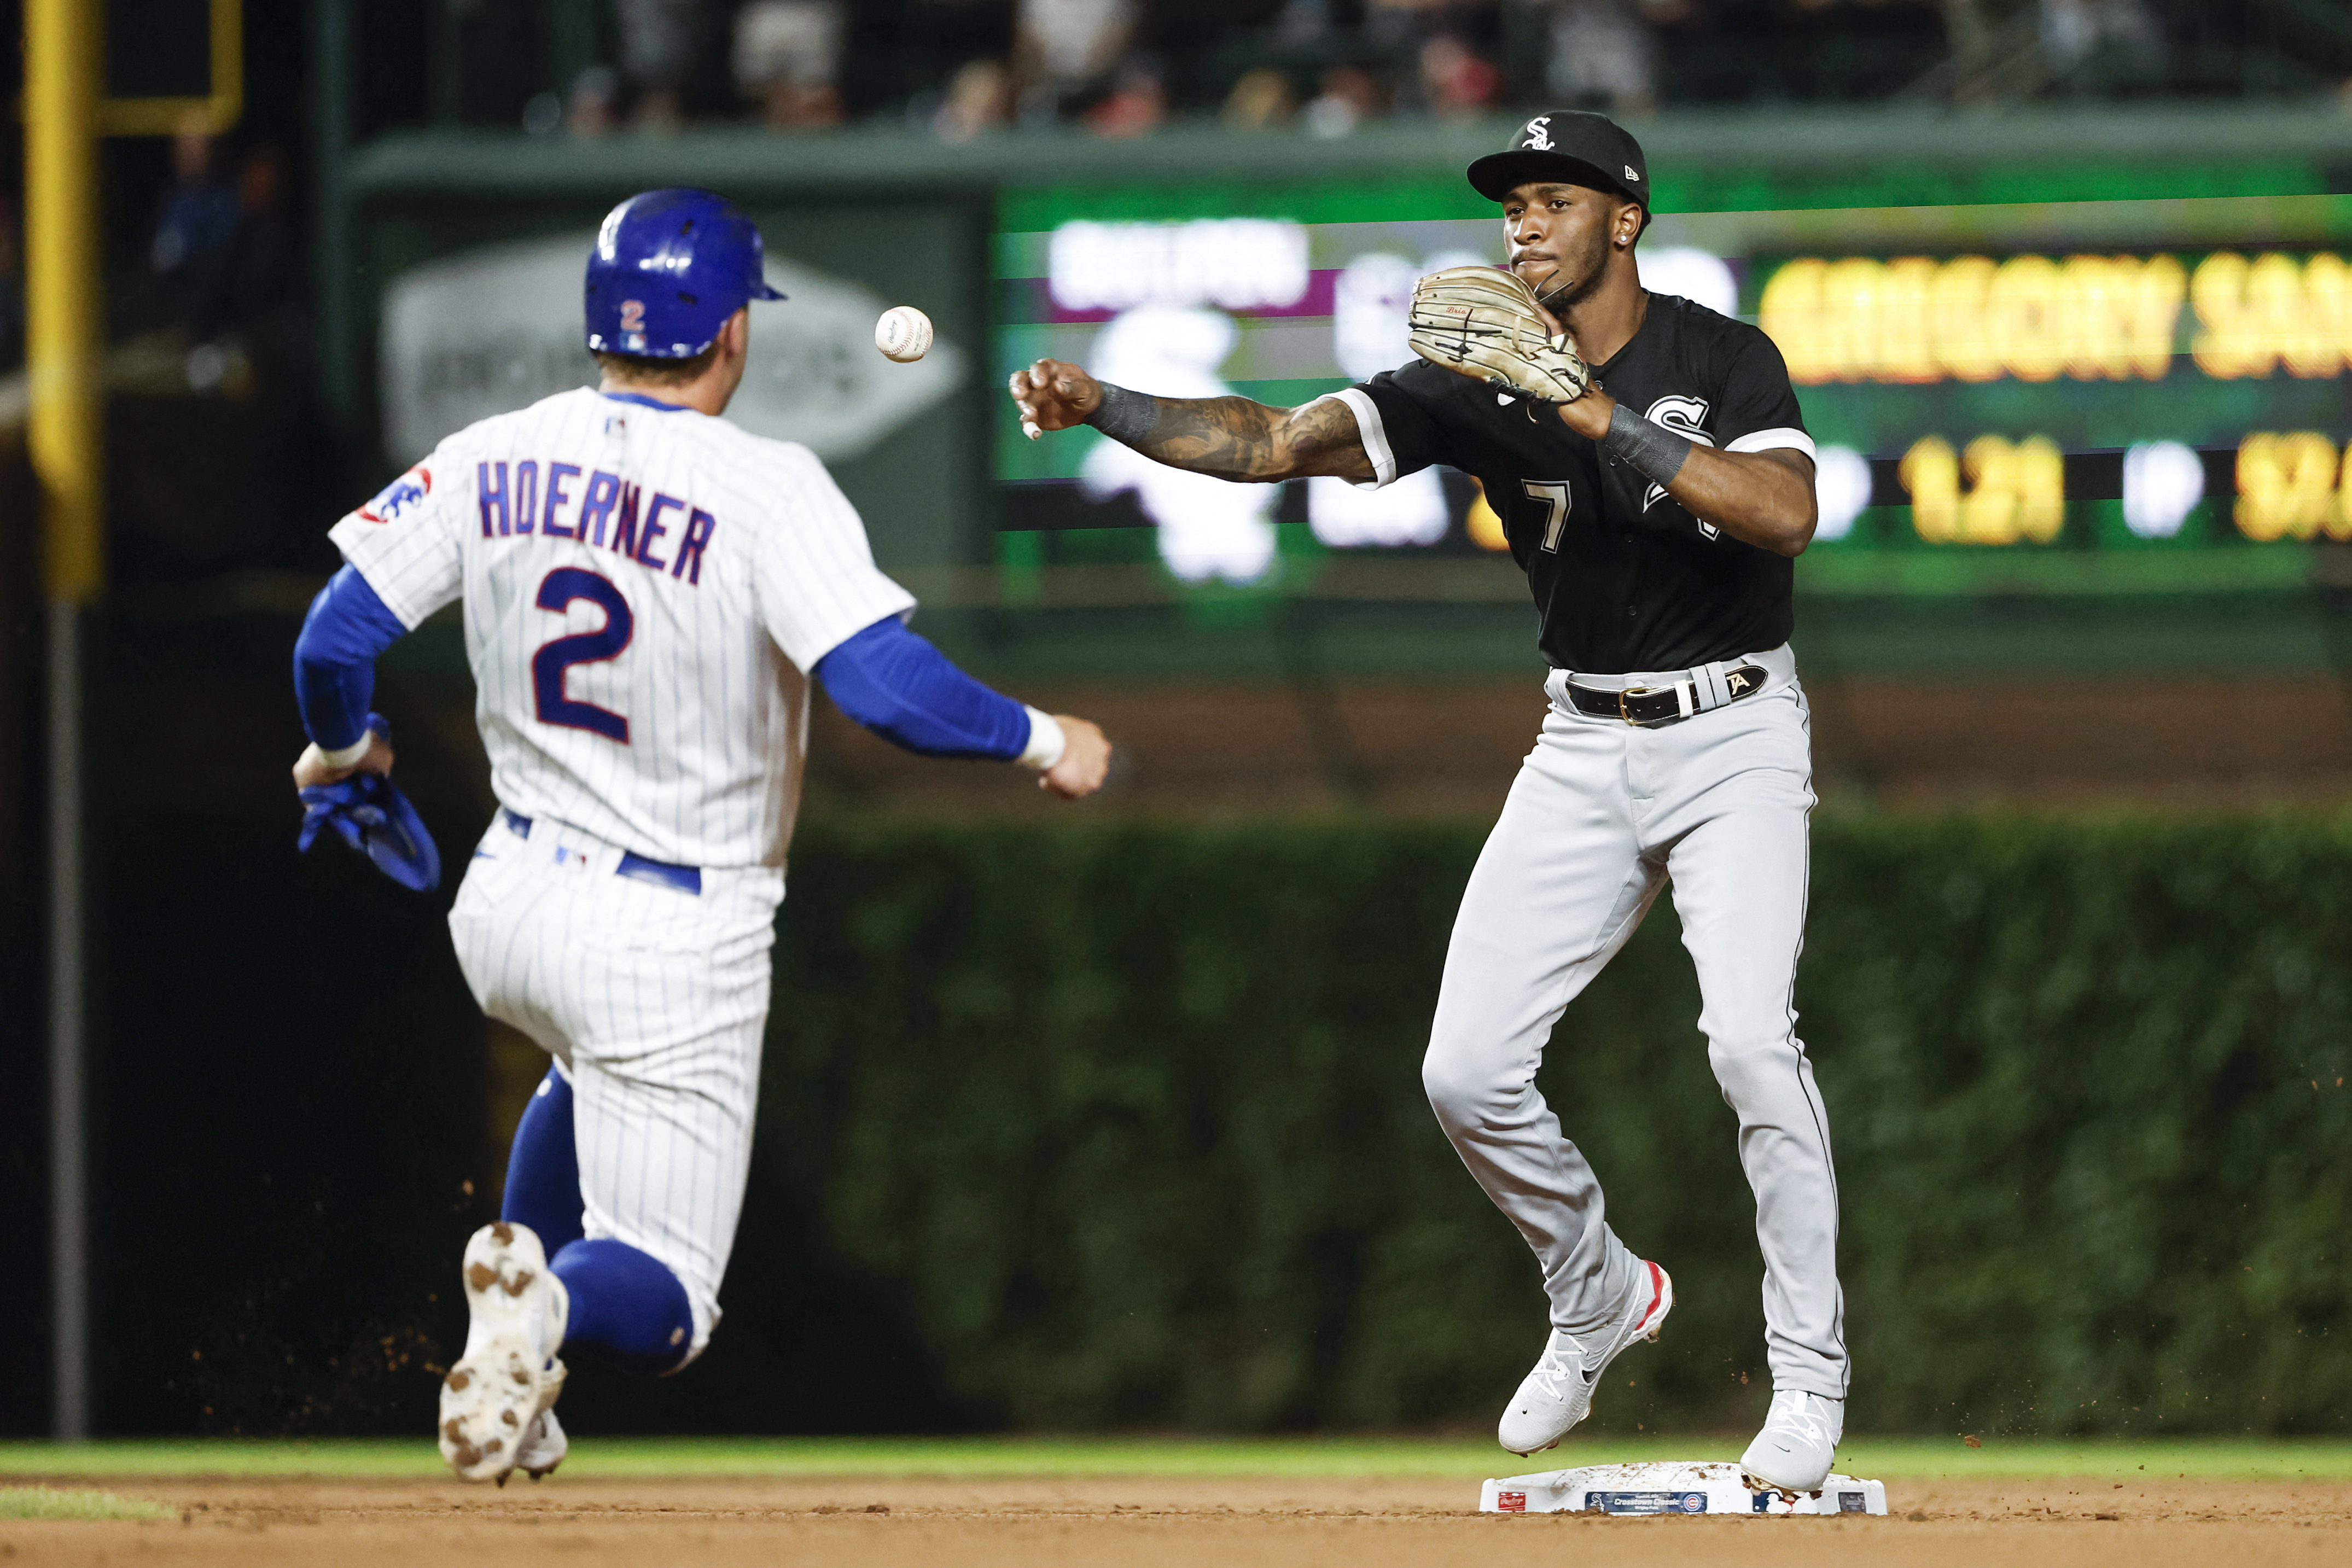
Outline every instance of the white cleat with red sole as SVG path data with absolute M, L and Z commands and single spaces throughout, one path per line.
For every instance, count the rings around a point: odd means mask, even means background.
M 440 1396 L 439 1442 L 442 1455 L 460 1479 L 504 1482 L 519 1465 L 538 1476 L 561 1461 L 566 1444 L 551 1414 L 566 1373 L 554 1353 L 562 1343 L 568 1320 L 569 1292 L 548 1267 L 541 1243 L 529 1227 L 500 1220 L 482 1228 L 469 1240 L 464 1258 L 464 1281 L 471 1317 L 465 1354 L 445 1377 Z
M 1671 1279 L 1655 1262 L 1643 1262 L 1643 1273 L 1622 1314 L 1602 1326 L 1580 1335 L 1555 1329 L 1544 1354 L 1518 1388 L 1498 1424 L 1498 1441 L 1505 1449 L 1524 1456 L 1556 1446 L 1564 1436 L 1589 1415 L 1599 1380 L 1612 1361 L 1637 1340 L 1656 1341 L 1674 1301 Z

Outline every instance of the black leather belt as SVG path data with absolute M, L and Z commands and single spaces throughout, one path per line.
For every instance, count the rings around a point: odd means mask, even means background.
M 615 875 L 653 883 L 694 895 L 699 896 L 702 886 L 701 872 L 696 867 L 656 862 L 624 850 Z M 502 808 L 506 821 L 518 836 L 528 839 L 532 830 L 533 820 L 511 810 Z
M 1677 722 L 1704 711 L 1693 698 L 1686 698 L 1689 682 L 1661 687 L 1646 687 L 1618 691 L 1581 685 L 1571 680 L 1564 684 L 1569 703 L 1578 711 L 1589 716 L 1616 719 L 1639 727 L 1660 727 Z M 1769 673 L 1760 666 L 1745 664 L 1724 673 L 1727 694 L 1725 706 L 1762 691 Z

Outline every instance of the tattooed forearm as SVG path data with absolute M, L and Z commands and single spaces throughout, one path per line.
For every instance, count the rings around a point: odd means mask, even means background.
M 1361 481 L 1374 476 L 1351 411 L 1337 400 L 1318 402 L 1295 410 L 1279 410 L 1239 396 L 1207 399 L 1150 398 L 1153 414 L 1147 426 L 1141 419 L 1118 418 L 1106 432 L 1152 459 L 1175 467 L 1230 480 L 1265 482 L 1328 474 Z
M 1171 465 L 1232 480 L 1264 480 L 1289 476 L 1279 471 L 1277 434 L 1286 413 L 1238 396 L 1200 400 L 1154 399 L 1156 416 L 1147 434 L 1130 444 L 1145 455 Z

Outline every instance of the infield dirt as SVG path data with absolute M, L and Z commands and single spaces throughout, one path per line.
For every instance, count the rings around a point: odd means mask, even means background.
M 1494 1568 L 1520 1559 L 1596 1565 L 1669 1563 L 1745 1568 L 1873 1563 L 1986 1565 L 2317 1563 L 2352 1562 L 2352 1482 L 2115 1483 L 2106 1479 L 1889 1481 L 1890 1517 L 1809 1519 L 1479 1516 L 1473 1487 L 1423 1479 L 1255 1479 L 568 1480 L 560 1476 L 537 1486 L 520 1480 L 503 1490 L 395 1480 L 74 1479 L 179 1511 L 174 1523 L 0 1523 L 0 1556 L 10 1563 L 219 1564 L 235 1568 L 481 1562 L 509 1568 L 625 1563 L 631 1568 L 1074 1568 L 1077 1565 L 1340 1565 L 1349 1568 Z

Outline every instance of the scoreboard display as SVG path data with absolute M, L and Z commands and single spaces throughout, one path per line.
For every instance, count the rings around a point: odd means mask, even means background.
M 1639 249 L 1644 284 L 1759 324 L 1781 349 L 1820 451 L 1821 528 L 1800 582 L 1898 591 L 2002 575 L 2084 586 L 2300 581 L 2310 544 L 2352 537 L 2352 198 L 2284 196 L 1659 214 Z M 1382 187 L 1076 189 L 1008 193 L 996 241 L 996 355 L 1000 374 L 1047 353 L 1144 391 L 1294 404 L 1406 361 L 1403 307 L 1414 278 L 1444 266 L 1502 260 L 1500 218 L 1469 193 L 1434 183 Z M 1159 559 L 1181 580 L 1269 582 L 1301 552 L 1468 553 L 1500 548 L 1500 533 L 1471 479 L 1437 472 L 1369 493 L 1332 481 L 1245 486 L 1167 472 L 1086 431 L 1025 442 L 1008 411 L 995 436 L 1005 529 L 1045 532 L 1048 559 Z
M 1926 544 L 2063 543 L 2070 525 L 2095 540 L 2099 511 L 2079 503 L 2112 503 L 2126 534 L 2144 539 L 2272 541 L 2352 537 L 2336 436 L 2347 424 L 2342 381 L 2352 357 L 2352 270 L 2337 252 L 2249 247 L 2206 250 L 1756 257 L 1755 318 L 1780 348 L 1817 427 L 1872 462 L 1871 502 L 1907 507 L 1909 532 Z M 1885 542 L 1885 522 L 1865 538 Z

